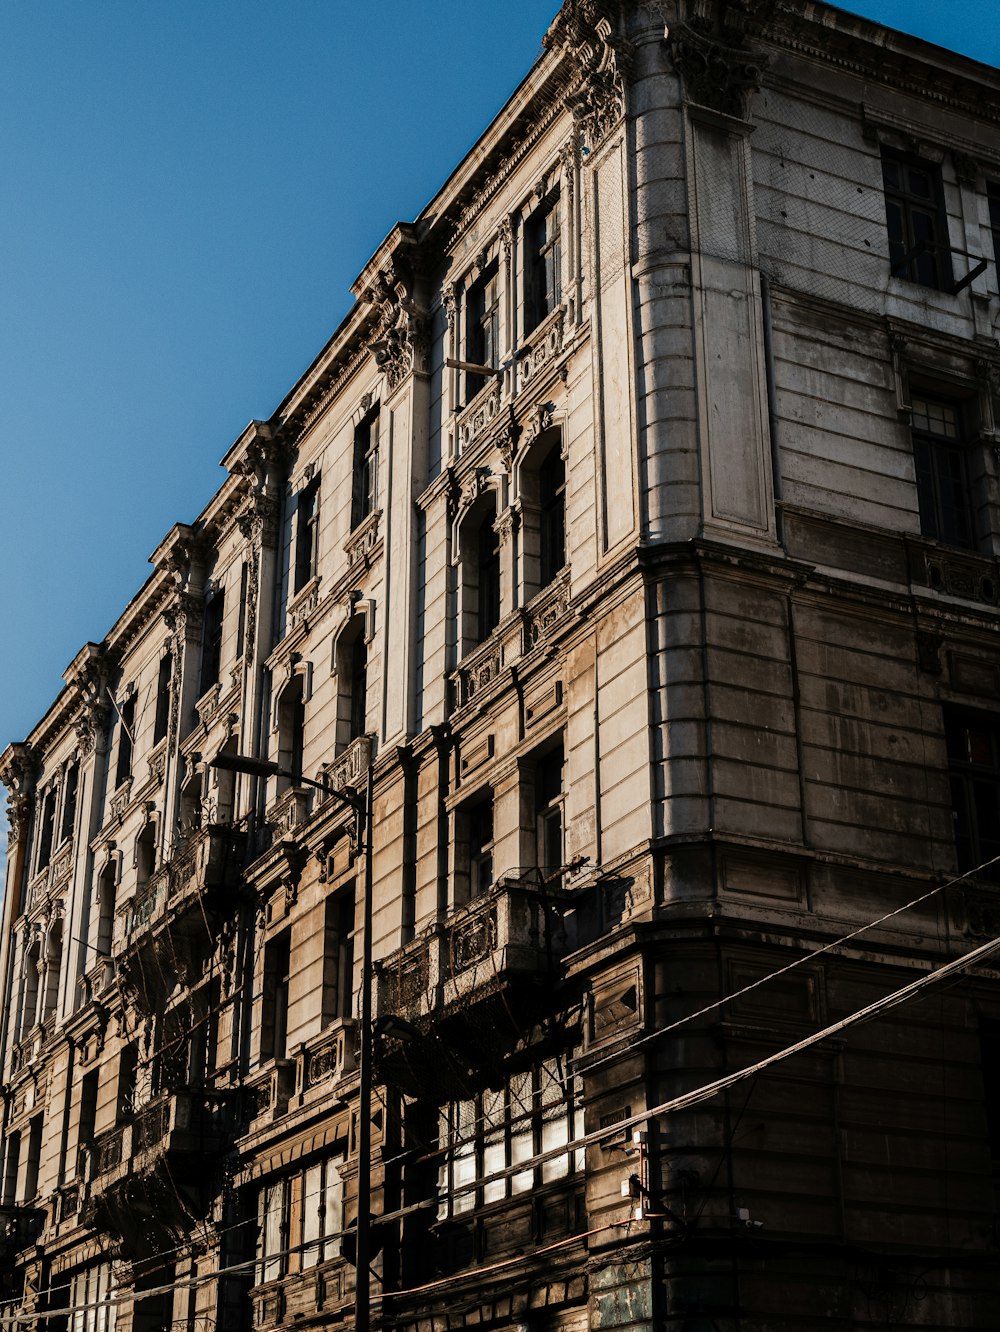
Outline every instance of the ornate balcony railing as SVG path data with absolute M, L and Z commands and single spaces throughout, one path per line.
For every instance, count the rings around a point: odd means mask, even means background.
M 320 778 L 325 780 L 334 790 L 342 790 L 346 788 L 357 790 L 364 786 L 371 756 L 372 744 L 370 735 L 362 735 L 353 740 L 339 757 L 321 769 Z
M 288 789 L 271 804 L 266 811 L 265 820 L 275 838 L 283 836 L 307 821 L 312 794 L 308 788 L 292 786 Z
M 289 1101 L 295 1090 L 298 1072 L 296 1061 L 288 1059 L 279 1059 L 272 1062 L 246 1082 L 245 1123 L 257 1127 L 263 1122 L 271 1122 L 286 1113 Z
M 569 607 L 569 569 L 563 569 L 552 582 L 528 603 L 524 613 L 525 622 L 523 650 L 526 654 L 545 639 L 567 612 Z
M 237 883 L 243 834 L 213 825 L 190 834 L 171 861 L 153 874 L 128 907 L 125 927 L 126 941 L 130 942 L 140 932 L 150 927 L 169 910 L 205 892 Z
M 495 990 L 513 976 L 543 975 L 575 944 L 571 925 L 567 926 L 552 890 L 543 886 L 536 871 L 510 871 L 489 892 L 457 909 L 453 914 L 377 964 L 376 1009 L 378 1016 L 396 1015 L 412 1021 Z

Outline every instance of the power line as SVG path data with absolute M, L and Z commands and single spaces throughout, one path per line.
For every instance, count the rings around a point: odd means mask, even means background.
M 960 958 L 947 963 L 847 1016 L 749 1066 L 622 1120 L 611 1126 L 599 1129 L 560 1146 L 540 1152 L 522 1162 L 450 1190 L 449 1197 L 460 1196 L 592 1145 L 659 1116 L 678 1112 L 708 1100 L 720 1092 L 857 1024 L 871 1020 L 905 1003 L 940 981 L 957 974 L 1000 950 L 1000 938 L 993 938 Z M 256 1257 L 231 1266 L 147 1290 L 127 1292 L 95 1304 L 0 1318 L 0 1327 L 18 1327 L 35 1320 L 123 1304 L 176 1289 L 191 1289 L 218 1278 L 253 1269 L 261 1259 Z M 266 1256 L 271 1259 L 280 1258 L 337 1238 L 336 1234 Z M 436 1204 L 437 1199 L 428 1199 L 409 1208 L 383 1215 L 379 1220 L 384 1223 L 411 1212 Z M 509 1262 L 528 1262 L 536 1255 L 534 1251 Z M 415 1288 L 413 1292 L 388 1292 L 389 1295 L 416 1293 L 425 1288 Z

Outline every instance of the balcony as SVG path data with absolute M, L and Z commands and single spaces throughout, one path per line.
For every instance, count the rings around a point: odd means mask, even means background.
M 213 1194 L 212 1165 L 234 1139 L 235 1114 L 232 1093 L 181 1089 L 164 1093 L 138 1111 L 132 1121 L 112 1127 L 80 1150 L 81 1177 L 79 1211 L 81 1223 L 122 1236 L 130 1252 L 140 1253 L 139 1242 L 156 1247 L 168 1239 L 175 1243 L 187 1234 L 194 1218 L 205 1215 Z
M 177 914 L 204 899 L 210 910 L 218 907 L 216 897 L 221 893 L 235 889 L 239 885 L 242 862 L 242 834 L 226 827 L 210 826 L 195 833 L 187 839 L 172 860 L 152 875 L 128 908 L 125 929 L 127 946 L 138 935 L 153 927 L 164 917 Z
M 557 908 L 557 893 L 542 888 L 537 872 L 516 870 L 506 873 L 489 892 L 458 909 L 444 922 L 424 931 L 412 942 L 376 964 L 376 1016 L 398 1016 L 415 1023 L 482 1001 L 508 986 L 511 981 L 551 979 L 556 963 L 575 946 L 573 916 L 567 920 Z

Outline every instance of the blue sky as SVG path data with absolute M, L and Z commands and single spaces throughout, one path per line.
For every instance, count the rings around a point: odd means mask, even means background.
M 0 5 L 0 162 L 4 181 L 0 225 L 0 445 L 4 482 L 0 496 L 0 614 L 6 650 L 0 658 L 0 745 L 25 736 L 58 692 L 62 671 L 86 639 L 100 639 L 148 573 L 147 558 L 172 522 L 192 520 L 222 480 L 217 461 L 251 417 L 267 417 L 349 309 L 348 286 L 395 220 L 414 218 L 529 68 L 558 0 L 442 0 L 358 5 L 332 0 L 8 0 Z M 847 7 L 988 61 L 1000 63 L 996 0 L 872 0 Z

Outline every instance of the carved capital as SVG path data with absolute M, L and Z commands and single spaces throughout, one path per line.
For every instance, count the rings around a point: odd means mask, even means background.
M 183 640 L 196 638 L 200 633 L 204 618 L 204 603 L 202 599 L 191 594 L 182 592 L 177 594 L 172 603 L 162 611 L 162 617 L 169 630 Z
M 751 0 L 745 0 L 745 4 L 732 11 L 741 21 L 732 18 L 720 25 L 720 33 L 716 33 L 707 19 L 694 18 L 671 29 L 668 42 L 671 59 L 683 81 L 686 98 L 690 101 L 736 118 L 744 119 L 748 116 L 751 97 L 759 87 L 767 61 L 765 55 L 744 45 L 742 39 Z
M 552 25 L 543 43 L 547 48 L 562 48 L 576 72 L 576 87 L 566 100 L 590 150 L 599 144 L 624 113 L 626 104 L 626 83 L 631 67 L 633 49 L 620 30 L 620 6 L 607 0 L 578 0 L 575 4 L 564 7 Z

